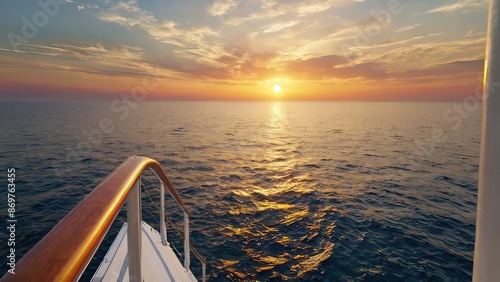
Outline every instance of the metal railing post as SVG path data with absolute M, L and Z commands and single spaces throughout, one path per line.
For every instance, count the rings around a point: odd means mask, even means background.
M 206 263 L 202 262 L 202 282 L 206 282 Z
M 189 233 L 189 218 L 187 214 L 185 212 L 184 215 L 184 247 L 185 259 L 184 263 L 186 271 L 190 272 L 189 271 L 190 263 L 190 245 L 189 240 L 190 242 Z
M 141 191 L 141 180 L 139 177 L 130 192 L 127 198 L 127 203 L 128 241 L 128 250 L 129 272 L 129 281 L 142 282 L 141 264 L 142 258 L 141 259 L 142 253 L 141 246 L 142 240 L 141 238 L 142 232 L 141 197 L 140 198 Z
M 160 191 L 161 202 L 160 219 L 160 227 L 161 241 L 164 246 L 168 245 L 167 244 L 167 237 L 165 219 L 165 188 L 163 182 L 161 182 Z

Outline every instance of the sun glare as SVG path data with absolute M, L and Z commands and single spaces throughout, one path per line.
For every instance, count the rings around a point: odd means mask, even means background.
M 282 89 L 281 85 L 274 85 L 273 90 L 278 93 L 278 91 L 279 93 Z

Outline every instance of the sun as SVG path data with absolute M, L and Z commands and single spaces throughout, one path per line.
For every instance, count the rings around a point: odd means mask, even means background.
M 274 84 L 273 90 L 277 93 L 281 91 L 282 89 L 281 85 L 277 85 L 279 84 L 275 85 Z

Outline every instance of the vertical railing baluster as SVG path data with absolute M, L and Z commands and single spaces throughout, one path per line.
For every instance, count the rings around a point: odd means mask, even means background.
M 141 179 L 139 177 L 130 192 L 127 198 L 127 214 L 128 230 L 127 229 L 128 244 L 129 277 L 129 281 L 142 282 L 142 273 L 141 271 L 142 255 L 141 245 L 142 241 L 141 237 L 142 231 L 141 196 L 140 198 L 141 190 Z
M 206 282 L 206 263 L 202 262 L 202 282 Z
M 189 271 L 190 263 L 190 247 L 189 240 L 190 242 L 189 233 L 189 218 L 187 214 L 188 213 L 184 213 L 184 247 L 185 259 L 185 263 L 184 261 L 186 271 L 190 272 Z
M 161 202 L 160 221 L 160 225 L 161 241 L 164 246 L 168 245 L 167 244 L 167 237 L 165 219 L 165 188 L 163 182 L 161 182 L 160 192 Z

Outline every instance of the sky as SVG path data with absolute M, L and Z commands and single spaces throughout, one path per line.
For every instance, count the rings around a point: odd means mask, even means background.
M 488 0 L 196 0 L 37 0 L 0 1 L 0 100 L 110 100 L 130 97 L 141 100 L 310 100 L 359 101 L 459 101 L 475 93 L 481 84 L 484 61 Z M 275 85 L 281 85 L 280 93 L 273 90 Z

